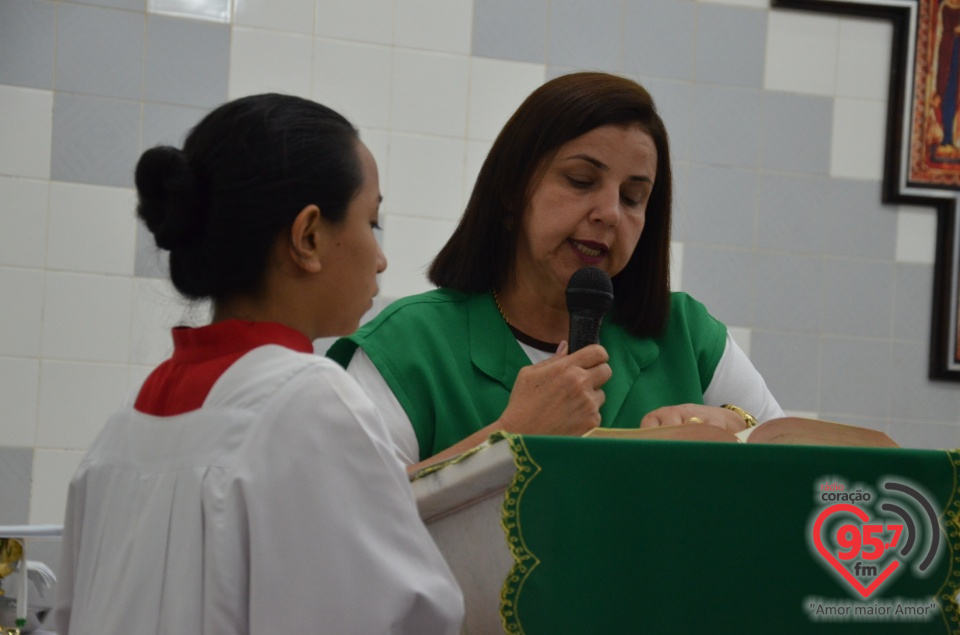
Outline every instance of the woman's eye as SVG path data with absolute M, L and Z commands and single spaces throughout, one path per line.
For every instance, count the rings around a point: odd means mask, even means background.
M 577 188 L 587 188 L 592 185 L 592 181 L 588 179 L 568 176 L 568 180 L 571 185 Z
M 371 221 L 370 225 L 373 230 L 377 231 L 381 231 L 382 229 L 381 224 L 380 226 L 379 221 Z

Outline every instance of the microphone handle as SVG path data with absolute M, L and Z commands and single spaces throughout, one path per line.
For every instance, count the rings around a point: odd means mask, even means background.
M 603 318 L 603 315 L 592 311 L 575 311 L 570 313 L 570 329 L 568 343 L 569 348 L 567 352 L 572 353 L 588 345 L 594 344 L 599 342 L 599 333 Z

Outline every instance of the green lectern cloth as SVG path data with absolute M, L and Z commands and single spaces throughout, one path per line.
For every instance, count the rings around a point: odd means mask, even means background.
M 501 616 L 507 632 L 533 635 L 571 633 L 960 633 L 954 599 L 960 577 L 957 482 L 958 452 L 683 442 L 507 436 L 518 470 L 504 502 L 503 525 L 516 563 L 502 590 Z M 915 523 L 911 533 L 904 529 L 896 546 L 881 550 L 882 559 L 861 562 L 883 568 L 899 558 L 899 569 L 865 598 L 814 548 L 813 523 L 825 508 L 851 497 L 873 522 L 906 524 L 892 512 L 881 511 L 880 503 L 891 501 Z M 851 536 L 839 528 L 845 523 L 865 532 L 864 521 L 840 512 L 822 542 L 836 557 L 839 547 L 834 535 Z M 885 482 L 904 483 L 936 507 L 933 524 L 917 498 L 887 490 Z M 939 539 L 935 557 L 922 574 L 916 568 L 930 552 L 934 534 Z M 898 555 L 912 532 L 915 544 L 906 556 Z M 842 487 L 847 496 L 823 487 Z

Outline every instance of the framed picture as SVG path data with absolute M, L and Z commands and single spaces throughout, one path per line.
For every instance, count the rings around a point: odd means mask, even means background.
M 960 199 L 960 0 L 772 0 L 773 7 L 881 18 L 892 22 L 893 32 L 882 197 L 884 202 L 934 207 L 937 215 L 937 230 L 929 362 L 929 378 L 960 382 L 960 225 L 956 220 Z

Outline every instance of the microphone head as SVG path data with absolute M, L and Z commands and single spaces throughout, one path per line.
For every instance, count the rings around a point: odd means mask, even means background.
M 568 312 L 579 311 L 587 311 L 594 312 L 602 316 L 608 312 L 614 299 L 612 282 L 607 274 L 601 269 L 594 267 L 585 267 L 578 270 L 571 276 L 566 289 L 566 299 Z

